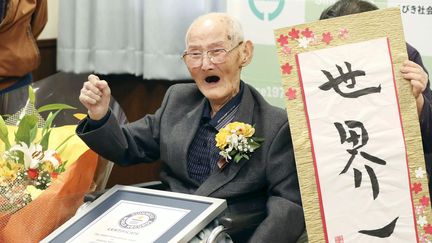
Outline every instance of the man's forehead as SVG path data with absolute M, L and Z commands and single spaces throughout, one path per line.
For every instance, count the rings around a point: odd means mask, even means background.
M 229 27 L 226 23 L 218 21 L 214 19 L 204 19 L 206 20 L 199 21 L 193 24 L 190 30 L 190 35 L 199 35 L 211 33 L 225 33 L 228 31 Z
M 229 41 L 225 40 L 224 42 L 223 40 L 217 41 L 207 42 L 203 40 L 204 41 L 197 40 L 195 41 L 193 41 L 189 42 L 187 48 L 190 49 L 206 47 L 224 47 L 230 44 Z
M 229 44 L 230 44 L 231 40 L 228 33 L 227 32 L 222 30 L 218 31 L 214 30 L 215 31 L 191 31 L 188 36 L 187 42 L 188 46 L 192 47 L 193 46 L 217 46 L 215 45 L 223 46 Z
M 224 28 L 228 27 L 228 23 L 227 19 L 221 16 L 217 15 L 210 15 L 208 16 L 207 16 L 197 20 L 194 24 L 194 25 L 201 26 L 205 28 L 207 28 L 211 26 L 218 26 Z
M 232 23 L 223 15 L 215 14 L 210 14 L 196 20 L 191 26 L 187 34 L 187 48 L 200 47 L 225 46 L 230 45 L 232 40 L 231 32 L 231 25 L 228 23 Z

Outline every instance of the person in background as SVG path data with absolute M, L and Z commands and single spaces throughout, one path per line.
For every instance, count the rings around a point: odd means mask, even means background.
M 235 220 L 243 217 L 245 225 L 228 231 L 234 242 L 295 242 L 304 231 L 305 227 L 292 144 L 286 112 L 267 103 L 257 90 L 240 79 L 242 68 L 250 63 L 253 55 L 253 42 L 243 39 L 243 33 L 240 23 L 229 15 L 222 13 L 212 13 L 197 18 L 188 29 L 186 36 L 186 49 L 182 57 L 195 83 L 191 84 L 175 84 L 168 89 L 161 106 L 156 112 L 130 124 L 120 126 L 109 109 L 110 89 L 106 81 L 101 80 L 96 76 L 90 75 L 83 86 L 79 99 L 88 110 L 88 116 L 79 123 L 76 131 L 79 137 L 91 148 L 104 157 L 120 165 L 131 165 L 143 162 L 150 162 L 161 159 L 163 163 L 160 179 L 171 191 L 227 199 L 228 208 L 225 215 Z M 242 128 L 250 135 L 263 138 L 260 147 L 254 150 L 248 147 L 248 156 L 236 161 L 232 158 L 227 157 L 228 163 L 221 155 L 216 143 L 226 143 L 225 139 L 218 140 L 214 137 L 229 125 L 233 130 Z M 241 122 L 251 126 L 243 126 L 235 122 Z
M 0 0 L 0 114 L 4 114 L 9 101 L 13 101 L 18 104 L 18 100 L 22 100 L 23 105 L 27 99 L 27 89 L 22 89 L 18 90 L 18 88 L 31 84 L 32 80 L 31 71 L 35 70 L 40 64 L 40 56 L 37 44 L 36 39 L 42 31 L 47 22 L 47 0 L 28 0 L 22 1 Z
M 422 138 L 423 148 L 429 182 L 429 189 L 430 197 L 432 200 L 432 185 L 431 181 L 432 169 L 432 107 L 432 93 L 430 89 L 430 84 L 427 71 L 423 64 L 421 56 L 417 50 L 407 43 L 406 45 L 409 59 L 404 62 L 400 70 L 403 77 L 411 83 L 412 93 L 416 100 L 417 110 L 419 117 Z M 361 0 L 339 0 L 330 6 L 321 13 L 320 20 L 325 19 L 369 11 L 378 10 L 377 6 L 367 1 Z

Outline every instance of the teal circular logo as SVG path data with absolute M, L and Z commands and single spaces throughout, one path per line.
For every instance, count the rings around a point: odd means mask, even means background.
M 285 0 L 248 0 L 249 7 L 255 16 L 259 19 L 264 21 L 265 19 L 266 14 L 268 17 L 267 16 L 268 21 L 272 21 L 273 20 L 279 16 L 283 9 L 285 4 Z M 257 5 L 256 7 L 256 2 L 277 2 L 278 4 L 275 10 L 267 13 L 258 9 Z
M 136 212 L 129 214 L 125 216 L 119 221 L 119 225 L 123 228 L 130 229 L 137 229 L 145 227 L 151 224 L 156 220 L 156 216 L 154 213 L 145 211 L 139 211 L 141 212 Z

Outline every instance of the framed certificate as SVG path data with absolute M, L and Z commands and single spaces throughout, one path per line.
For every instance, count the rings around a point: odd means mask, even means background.
M 179 193 L 126 186 L 116 185 L 64 224 L 45 238 L 41 243 L 72 242 L 120 242 L 186 242 L 191 239 L 210 222 L 222 213 L 227 208 L 226 200 Z

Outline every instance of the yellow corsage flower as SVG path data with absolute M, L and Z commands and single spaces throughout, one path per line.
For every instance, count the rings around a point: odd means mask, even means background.
M 240 122 L 233 122 L 228 124 L 217 133 L 215 138 L 216 142 L 216 146 L 221 150 L 219 154 L 224 158 L 226 162 L 233 160 L 237 163 L 243 158 L 248 159 L 250 154 L 260 147 L 264 139 L 255 137 L 253 137 L 255 131 L 254 127 L 248 124 Z

